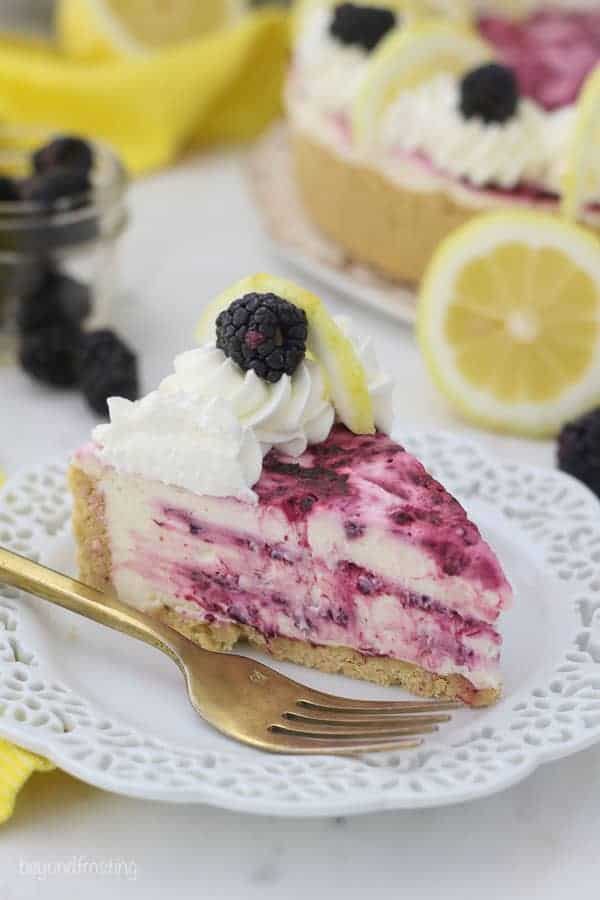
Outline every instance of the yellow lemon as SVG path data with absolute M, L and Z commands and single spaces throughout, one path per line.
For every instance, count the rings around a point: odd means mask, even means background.
M 600 65 L 589 77 L 579 100 L 574 128 L 567 161 L 566 173 L 564 177 L 562 211 L 565 216 L 573 221 L 579 219 L 587 203 L 600 200 Z
M 326 377 L 331 400 L 341 421 L 355 434 L 367 434 L 375 432 L 373 404 L 369 392 L 367 375 L 353 345 L 329 314 L 320 299 L 315 295 L 282 278 L 266 274 L 258 274 L 241 280 L 206 307 L 198 325 L 197 336 L 200 341 L 214 340 L 216 319 L 220 312 L 225 309 L 235 300 L 249 293 L 273 293 L 305 311 L 308 322 L 307 350 L 320 365 Z
M 600 402 L 600 249 L 596 237 L 582 228 L 552 216 L 530 212 L 500 212 L 476 218 L 449 237 L 436 252 L 423 282 L 418 307 L 418 339 L 433 379 L 454 406 L 467 419 L 492 429 L 532 436 L 553 436 L 563 423 Z
M 93 60 L 146 54 L 172 44 L 191 39 L 233 21 L 241 12 L 246 4 L 241 0 L 151 0 L 60 0 L 56 18 L 57 37 L 63 52 L 74 58 Z

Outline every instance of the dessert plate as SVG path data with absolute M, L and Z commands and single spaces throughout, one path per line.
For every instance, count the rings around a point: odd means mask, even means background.
M 174 802 L 201 802 L 246 812 L 293 816 L 329 816 L 389 809 L 434 807 L 489 795 L 521 780 L 542 764 L 574 753 L 600 741 L 600 520 L 598 502 L 586 488 L 559 472 L 494 461 L 459 435 L 399 430 L 394 435 L 460 498 L 497 551 L 517 594 L 513 609 L 503 616 L 505 696 L 497 706 L 483 710 L 461 710 L 417 751 L 358 758 L 278 758 L 234 744 L 205 726 L 188 705 L 180 676 L 170 662 L 150 648 L 14 590 L 0 586 L 0 735 L 52 759 L 58 766 L 90 784 L 122 794 Z M 0 493 L 0 544 L 62 570 L 73 570 L 73 544 L 69 530 L 69 503 L 63 465 L 50 463 L 21 472 Z M 315 687 L 358 698 L 402 698 L 402 692 L 276 663 L 282 671 Z
M 263 220 L 272 253 L 285 261 L 295 269 L 352 301 L 404 324 L 414 324 L 416 319 L 416 296 L 410 287 L 390 282 L 366 267 L 352 262 L 340 247 L 325 237 L 312 225 L 303 209 L 291 168 L 287 129 L 285 125 L 277 125 L 254 146 L 247 159 L 247 174 L 250 187 Z

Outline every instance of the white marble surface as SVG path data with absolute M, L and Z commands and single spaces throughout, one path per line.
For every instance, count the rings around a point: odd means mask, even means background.
M 543 769 L 525 783 L 501 795 L 466 806 L 441 810 L 379 815 L 343 821 L 293 821 L 244 817 L 201 807 L 169 807 L 105 795 L 61 774 L 34 777 L 23 793 L 13 820 L 3 828 L 0 843 L 0 900 L 82 897 L 162 898 L 169 889 L 180 900 L 195 897 L 235 900 L 275 897 L 290 900 L 311 895 L 351 900 L 375 891 L 385 897 L 510 900 L 559 900 L 576 895 L 598 897 L 600 868 L 597 839 L 600 822 L 600 748 Z M 167 372 L 174 354 L 193 343 L 192 328 L 203 304 L 231 281 L 260 268 L 291 274 L 267 255 L 256 216 L 245 190 L 237 156 L 221 154 L 185 162 L 172 171 L 137 184 L 132 193 L 133 222 L 123 248 L 123 300 L 114 313 L 117 326 L 142 353 L 144 389 L 149 389 Z M 77 394 L 44 391 L 15 369 L 0 370 L 0 464 L 8 472 L 51 455 L 65 455 L 87 437 L 94 420 Z M 400 381 L 398 412 L 408 422 L 463 429 L 430 386 L 410 332 L 355 307 L 351 310 L 361 326 L 375 335 L 383 360 Z M 476 437 L 494 453 L 551 466 L 553 447 L 477 433 Z M 124 860 L 130 875 L 96 875 L 85 869 L 112 862 L 113 871 Z M 52 874 L 65 863 L 79 869 L 79 874 Z M 336 312 L 345 308 L 343 298 L 328 298 Z

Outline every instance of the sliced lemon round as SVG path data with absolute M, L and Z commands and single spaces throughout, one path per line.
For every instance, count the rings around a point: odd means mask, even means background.
M 58 40 L 63 52 L 74 58 L 94 60 L 145 54 L 172 44 L 188 40 L 228 23 L 237 17 L 245 5 L 242 0 L 145 0 L 60 0 L 56 17 L 56 28 Z
M 285 279 L 266 274 L 258 274 L 241 280 L 214 300 L 204 311 L 197 328 L 197 337 L 201 342 L 214 340 L 216 319 L 219 313 L 226 308 L 235 300 L 249 293 L 273 293 L 304 310 L 309 321 L 307 348 L 314 358 L 321 366 L 326 377 L 331 400 L 341 421 L 355 434 L 369 434 L 375 431 L 373 406 L 369 391 L 367 375 L 353 345 L 327 311 L 324 305 L 317 296 Z
M 436 74 L 445 71 L 460 74 L 493 57 L 493 50 L 469 26 L 442 22 L 425 21 L 409 25 L 400 31 L 393 33 L 384 39 L 374 53 L 361 89 L 356 99 L 352 113 L 353 130 L 359 141 L 368 141 L 375 132 L 376 126 L 384 111 L 396 98 L 401 91 L 413 89 Z
M 589 202 L 600 200 L 600 65 L 588 78 L 578 103 L 575 123 L 570 144 L 563 187 L 562 213 L 570 220 L 578 220 Z
M 454 406 L 466 418 L 487 428 L 531 436 L 551 436 L 567 421 L 600 402 L 600 251 L 597 239 L 585 229 L 552 216 L 530 212 L 500 212 L 476 218 L 451 235 L 438 249 L 426 274 L 419 299 L 417 335 L 432 378 Z

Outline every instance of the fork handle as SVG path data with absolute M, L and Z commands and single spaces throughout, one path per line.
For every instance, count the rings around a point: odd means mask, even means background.
M 0 581 L 44 599 L 58 606 L 83 616 L 100 624 L 138 639 L 164 652 L 182 668 L 180 648 L 184 639 L 176 631 L 145 614 L 120 602 L 114 595 L 103 593 L 72 578 L 59 573 L 40 564 L 0 547 Z

